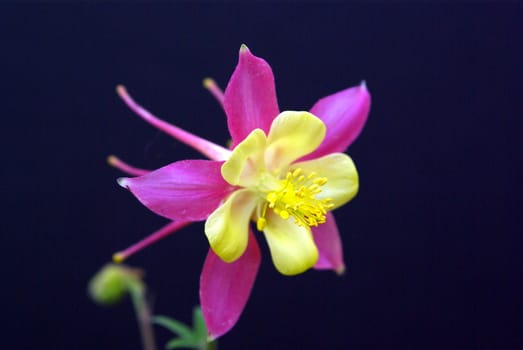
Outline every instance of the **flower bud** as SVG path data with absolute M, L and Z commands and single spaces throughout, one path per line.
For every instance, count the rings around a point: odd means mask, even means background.
M 131 289 L 144 287 L 141 279 L 143 272 L 137 269 L 132 269 L 121 265 L 111 264 L 107 264 L 90 280 L 88 288 L 89 294 L 94 301 L 103 305 L 112 305 L 120 302 Z

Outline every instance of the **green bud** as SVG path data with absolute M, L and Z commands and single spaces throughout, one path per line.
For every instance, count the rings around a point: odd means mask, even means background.
M 127 293 L 135 291 L 144 287 L 141 278 L 143 275 L 143 271 L 136 269 L 132 269 L 121 265 L 113 264 L 107 264 L 90 280 L 88 288 L 89 294 L 94 301 L 103 305 L 112 305 L 118 303 L 125 297 Z

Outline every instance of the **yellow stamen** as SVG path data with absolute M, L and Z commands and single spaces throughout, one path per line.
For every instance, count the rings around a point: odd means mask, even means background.
M 265 202 L 261 216 L 258 218 L 257 223 L 257 228 L 260 232 L 261 231 L 265 228 L 266 224 L 266 220 L 265 217 L 268 203 L 266 202 Z
M 259 217 L 257 221 L 257 230 L 262 232 L 266 225 L 266 221 L 265 217 Z
M 263 212 L 257 221 L 257 229 L 262 231 L 266 224 L 265 216 L 267 207 L 271 208 L 280 217 L 285 220 L 292 216 L 297 224 L 304 227 L 314 227 L 325 222 L 327 211 L 334 206 L 331 202 L 331 198 L 319 199 L 315 197 L 322 191 L 323 185 L 327 184 L 327 178 L 323 177 L 318 177 L 316 173 L 312 172 L 306 176 L 302 174 L 302 169 L 298 168 L 291 171 L 287 172 L 285 179 L 279 180 L 281 187 L 276 190 L 268 192 L 265 198 L 266 202 L 263 208 Z

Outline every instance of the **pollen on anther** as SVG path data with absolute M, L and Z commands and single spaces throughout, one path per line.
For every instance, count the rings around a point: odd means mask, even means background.
M 266 225 L 266 219 L 264 217 L 260 217 L 259 219 L 258 217 L 256 224 L 258 232 L 259 231 L 263 231 Z
M 325 185 L 327 182 L 327 178 L 323 177 L 315 179 L 314 179 L 313 183 L 318 185 L 321 186 Z
M 278 212 L 279 216 L 283 219 L 286 220 L 288 219 L 290 215 L 288 211 L 286 210 L 282 210 Z
M 272 209 L 272 207 L 276 201 L 278 198 L 277 194 L 275 192 L 271 192 L 266 196 L 266 200 L 269 202 L 269 205 Z M 272 203 L 272 206 L 271 205 Z
M 305 227 L 314 227 L 326 222 L 326 213 L 334 207 L 329 198 L 318 199 L 316 196 L 322 192 L 324 186 L 327 182 L 327 177 L 319 177 L 314 171 L 305 175 L 300 167 L 286 172 L 285 177 L 280 180 L 281 187 L 266 194 L 263 218 L 265 218 L 265 212 L 266 208 L 270 208 L 282 219 L 286 220 L 292 216 L 296 224 Z M 265 226 L 265 221 L 258 221 L 257 226 Z

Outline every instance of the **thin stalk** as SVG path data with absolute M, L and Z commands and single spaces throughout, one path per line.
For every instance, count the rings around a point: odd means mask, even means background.
M 152 315 L 146 300 L 145 299 L 145 288 L 139 284 L 135 286 L 131 286 L 130 291 L 131 298 L 134 306 L 144 350 L 156 350 L 155 339 L 152 324 Z
M 202 346 L 201 350 L 216 350 L 218 349 L 217 345 L 217 341 L 211 341 L 213 342 L 209 342 Z

